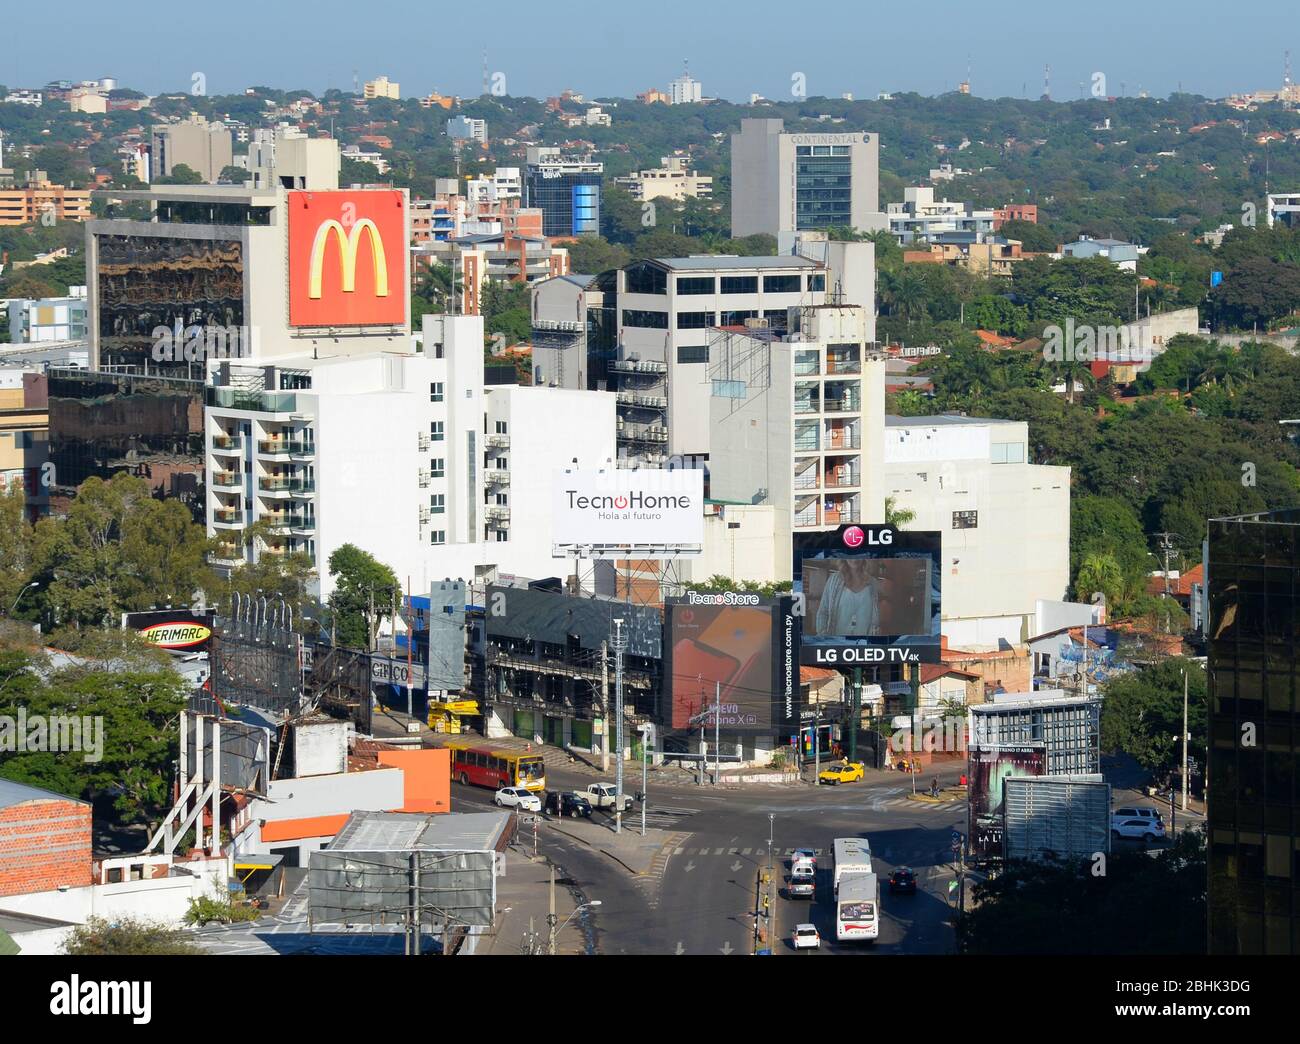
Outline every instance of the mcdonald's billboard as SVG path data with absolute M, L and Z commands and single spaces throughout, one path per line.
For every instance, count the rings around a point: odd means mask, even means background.
M 404 192 L 392 190 L 361 191 L 295 191 L 288 193 L 289 285 L 289 326 L 300 327 L 398 326 L 407 323 L 406 248 L 406 204 Z

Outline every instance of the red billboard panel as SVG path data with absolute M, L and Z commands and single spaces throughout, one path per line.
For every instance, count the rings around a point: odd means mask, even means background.
M 297 192 L 288 193 L 288 222 L 289 326 L 298 327 L 401 326 L 407 320 L 407 291 L 405 274 L 406 224 L 404 193 L 393 190 Z

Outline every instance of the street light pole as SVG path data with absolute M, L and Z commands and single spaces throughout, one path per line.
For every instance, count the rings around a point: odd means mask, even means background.
M 773 861 L 774 813 L 769 813 L 769 829 L 768 852 L 768 865 L 769 879 L 773 869 Z
M 623 808 L 624 778 L 624 715 L 623 692 L 623 654 L 626 643 L 622 631 L 623 621 L 620 617 L 613 620 L 615 630 L 612 643 L 615 653 L 615 671 L 616 787 L 615 832 L 621 834 L 621 823 Z
M 1183 712 L 1182 776 L 1182 785 L 1181 806 L 1183 813 L 1187 812 L 1188 792 L 1188 677 L 1185 667 L 1183 671 L 1184 689 Z
M 23 587 L 19 592 L 9 609 L 7 615 L 12 615 L 23 595 L 30 589 L 40 586 L 40 580 L 31 582 Z
M 641 837 L 646 835 L 646 814 L 648 779 L 648 746 L 649 724 L 640 726 L 642 745 L 642 768 L 643 766 L 641 797 Z

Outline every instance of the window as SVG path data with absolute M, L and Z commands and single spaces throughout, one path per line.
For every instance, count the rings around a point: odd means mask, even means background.
M 714 276 L 699 276 L 693 277 L 679 276 L 676 281 L 676 291 L 678 295 L 710 295 L 716 293 L 716 282 Z
M 495 421 L 495 433 L 500 434 L 508 434 L 508 425 L 506 421 Z
M 499 506 L 508 506 L 508 495 L 506 494 L 499 493 L 495 495 L 495 503 Z
M 444 424 L 440 421 L 435 421 L 431 423 L 431 441 L 442 441 L 444 438 Z
M 677 349 L 677 361 L 679 364 L 690 363 L 708 363 L 708 346 L 691 347 L 683 346 Z
M 500 530 L 495 531 L 496 538 L 496 542 L 506 542 L 508 539 L 508 535 L 506 531 Z
M 668 329 L 668 316 L 666 312 L 660 312 L 638 309 L 623 309 L 623 325 L 628 327 L 658 329 Z
M 431 477 L 445 477 L 445 458 L 432 458 L 430 462 Z
M 810 292 L 820 292 L 825 290 L 825 273 L 817 273 L 809 276 L 808 283 L 808 288 Z
M 441 545 L 446 543 L 446 537 L 445 530 L 432 530 L 430 536 L 430 543 L 436 545 Z
M 440 403 L 444 401 L 444 384 L 441 382 L 435 382 L 430 384 L 430 401 L 434 403 Z
M 502 470 L 506 470 L 508 467 L 508 458 L 504 457 L 497 457 L 495 460 L 495 467 Z
M 781 275 L 765 275 L 763 282 L 763 289 L 765 293 L 799 293 L 801 289 L 801 277 L 797 274 L 783 274 Z
M 1006 463 L 1023 463 L 1025 459 L 1025 445 L 1021 443 L 993 443 L 991 447 L 991 463 L 997 464 Z
M 431 513 L 438 514 L 445 513 L 445 494 L 433 494 L 430 498 L 430 507 Z
M 676 318 L 676 329 L 704 329 L 710 326 L 713 318 L 711 312 L 678 312 Z
M 756 310 L 732 310 L 720 312 L 719 326 L 743 326 L 746 319 L 750 319 L 757 318 L 758 314 Z
M 721 294 L 753 294 L 758 292 L 758 276 L 721 276 Z
M 667 294 L 667 271 L 658 266 L 649 264 L 640 264 L 629 267 L 626 272 L 626 292 L 641 294 Z

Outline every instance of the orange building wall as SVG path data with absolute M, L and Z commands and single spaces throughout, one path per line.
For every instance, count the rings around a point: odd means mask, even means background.
M 447 749 L 384 750 L 377 753 L 380 766 L 401 768 L 404 780 L 404 797 L 403 812 L 439 813 L 450 812 L 451 752 Z

